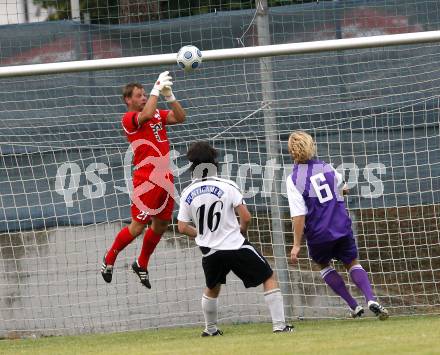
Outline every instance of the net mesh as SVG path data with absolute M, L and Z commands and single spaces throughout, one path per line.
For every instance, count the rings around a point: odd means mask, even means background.
M 346 305 L 327 288 L 303 249 L 299 266 L 280 263 L 282 256 L 273 250 L 291 250 L 292 236 L 284 183 L 292 164 L 287 152 L 287 137 L 292 130 L 304 129 L 316 138 L 319 158 L 330 162 L 343 173 L 351 191 L 347 201 L 357 239 L 360 262 L 369 273 L 376 293 L 392 314 L 420 314 L 439 313 L 440 246 L 439 223 L 440 180 L 439 83 L 439 44 L 422 44 L 270 58 L 271 72 L 264 71 L 267 60 L 254 59 L 205 62 L 200 70 L 187 74 L 169 66 L 0 79 L 0 334 L 69 334 L 202 324 L 200 301 L 204 280 L 199 251 L 193 242 L 177 233 L 174 223 L 149 262 L 153 290 L 144 289 L 129 269 L 141 246 L 140 240 L 127 247 L 118 258 L 112 285 L 105 284 L 98 272 L 103 254 L 123 225 L 130 220 L 130 203 L 124 171 L 124 159 L 128 146 L 119 123 L 125 108 L 121 100 L 121 87 L 132 80 L 144 83 L 148 92 L 160 71 L 172 69 L 175 94 L 189 114 L 186 123 L 168 128 L 178 192 L 190 183 L 185 155 L 189 142 L 208 139 L 219 150 L 221 175 L 232 179 L 241 187 L 253 217 L 249 238 L 269 260 L 281 278 L 286 307 L 292 317 L 319 318 L 346 316 Z M 194 43 L 204 50 L 256 44 L 255 9 L 160 21 L 148 21 L 146 26 L 46 22 L 37 24 L 4 26 L 0 32 L 1 65 L 49 62 L 176 52 L 183 44 Z M 378 2 L 313 3 L 309 5 L 270 8 L 270 20 L 273 43 L 438 29 L 437 2 Z M 238 322 L 269 320 L 261 290 L 247 289 L 232 275 L 221 295 L 219 321 Z M 343 272 L 353 294 L 363 303 L 362 298 Z M 281 225 L 274 226 L 274 210 L 280 213 Z

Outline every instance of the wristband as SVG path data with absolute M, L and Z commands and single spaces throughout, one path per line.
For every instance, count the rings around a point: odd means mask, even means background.
M 165 100 L 169 103 L 175 102 L 176 100 L 176 98 L 173 93 L 169 96 L 164 96 Z
M 159 97 L 160 93 L 158 89 L 154 88 L 153 88 L 150 93 L 150 96 L 155 96 Z

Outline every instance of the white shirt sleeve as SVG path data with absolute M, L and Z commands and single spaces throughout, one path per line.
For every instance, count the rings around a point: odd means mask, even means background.
M 332 168 L 334 172 L 337 182 L 337 186 L 340 187 L 341 187 L 341 185 L 345 184 L 345 182 L 343 177 L 332 165 Z
M 291 175 L 289 175 L 286 181 L 287 193 L 289 203 L 290 211 L 290 216 L 293 217 L 305 215 L 307 214 L 308 210 L 303 197 L 301 193 L 297 189 L 294 184 L 292 180 Z
M 232 198 L 232 203 L 234 208 L 240 205 L 245 204 L 242 193 L 240 191 L 238 188 L 233 187 L 231 188 Z
M 190 222 L 192 221 L 191 212 L 189 205 L 185 202 L 186 196 L 182 195 L 180 201 L 180 205 L 177 219 L 180 221 L 185 222 Z

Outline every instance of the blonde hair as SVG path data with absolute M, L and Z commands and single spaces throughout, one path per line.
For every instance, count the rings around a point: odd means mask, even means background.
M 295 131 L 289 136 L 288 145 L 288 150 L 292 157 L 295 163 L 303 163 L 309 160 L 315 156 L 316 152 L 315 142 L 312 137 L 308 134 L 302 131 Z

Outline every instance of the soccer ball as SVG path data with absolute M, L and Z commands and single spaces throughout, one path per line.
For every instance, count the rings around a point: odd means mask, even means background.
M 202 54 L 200 50 L 196 47 L 192 45 L 183 46 L 179 51 L 177 55 L 177 63 L 180 68 L 186 71 L 190 71 L 195 69 L 199 67 L 202 61 Z

